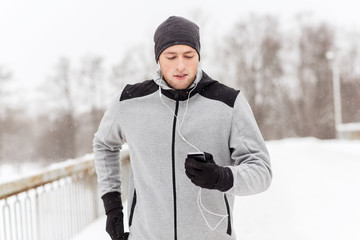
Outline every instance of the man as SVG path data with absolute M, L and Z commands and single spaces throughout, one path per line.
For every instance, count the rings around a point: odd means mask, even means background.
M 200 54 L 199 28 L 196 24 L 184 18 L 172 16 L 165 21 L 157 28 L 154 36 L 155 48 L 155 58 L 160 67 L 152 80 L 132 85 L 128 85 L 121 91 L 112 105 L 105 114 L 94 138 L 95 161 L 101 195 L 103 200 L 107 217 L 106 229 L 112 239 L 148 240 L 191 239 L 236 239 L 232 222 L 234 199 L 235 195 L 249 195 L 265 191 L 269 186 L 272 178 L 269 157 L 265 144 L 249 106 L 241 92 L 228 87 L 212 79 L 199 68 Z M 129 233 L 124 233 L 121 194 L 119 151 L 125 142 L 129 145 L 131 168 L 128 206 L 129 212 Z M 199 158 L 193 155 L 187 155 L 191 152 L 203 152 Z

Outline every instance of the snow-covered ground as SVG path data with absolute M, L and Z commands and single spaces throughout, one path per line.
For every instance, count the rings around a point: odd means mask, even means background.
M 339 239 L 354 240 L 360 239 L 360 232 L 358 228 L 360 221 L 360 141 L 332 140 L 321 141 L 313 138 L 306 138 L 302 139 L 288 139 L 267 142 L 271 157 L 273 173 L 273 181 L 270 189 L 262 194 L 236 198 L 234 217 L 234 228 L 239 239 L 260 240 L 268 239 L 273 240 L 318 240 L 323 239 L 332 240 Z M 40 166 L 32 164 L 24 164 L 20 166 L 0 165 L 0 182 L 10 180 L 37 170 Z M 104 239 L 110 239 L 105 231 L 105 223 L 106 219 L 102 217 L 89 226 L 73 240 Z
M 250 240 L 336 240 L 340 239 L 353 240 L 360 239 L 360 141 L 332 140 L 322 141 L 312 138 L 288 139 L 276 141 L 271 141 L 267 143 L 272 160 L 273 178 L 272 185 L 268 191 L 258 195 L 242 197 L 237 197 L 235 205 L 234 220 L 234 228 L 239 239 Z M 105 232 L 105 217 L 96 221 L 73 240 L 104 239 L 110 239 Z

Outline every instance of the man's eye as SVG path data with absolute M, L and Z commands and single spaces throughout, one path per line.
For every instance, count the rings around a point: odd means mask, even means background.
M 176 58 L 177 57 L 173 56 L 171 57 L 167 57 L 168 60 L 172 60 Z
M 184 57 L 190 59 L 194 57 L 193 55 L 189 56 L 186 56 Z

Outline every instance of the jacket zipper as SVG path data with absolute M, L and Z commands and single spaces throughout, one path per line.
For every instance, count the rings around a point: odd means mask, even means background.
M 173 121 L 173 125 L 172 142 L 172 171 L 173 191 L 173 195 L 174 215 L 174 240 L 177 240 L 177 211 L 176 192 L 176 184 L 175 165 L 175 143 L 176 129 L 177 117 L 179 105 L 179 101 L 176 101 L 175 112 L 173 113 L 175 113 Z
M 134 188 L 133 199 L 130 212 L 129 221 L 129 228 L 132 224 L 133 216 L 136 204 L 137 198 L 136 194 L 136 190 Z
M 224 198 L 225 202 L 228 215 L 228 223 L 227 234 L 231 236 L 232 231 L 231 224 L 231 216 L 230 209 L 228 201 L 226 194 L 224 194 Z

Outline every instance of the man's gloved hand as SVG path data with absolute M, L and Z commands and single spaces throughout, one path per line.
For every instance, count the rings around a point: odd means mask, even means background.
M 196 185 L 202 188 L 212 189 L 216 189 L 224 192 L 230 189 L 233 185 L 234 180 L 233 179 L 233 175 L 231 169 L 227 167 L 223 167 L 219 166 L 215 163 L 211 154 L 205 152 L 206 164 L 191 158 L 187 158 L 185 161 L 185 169 L 186 174 L 191 181 Z
M 107 232 L 110 236 L 112 240 L 127 240 L 128 238 L 129 233 L 124 233 L 123 218 L 123 214 L 122 210 L 123 210 L 121 198 L 121 196 L 119 192 L 109 192 L 111 193 L 106 193 L 102 198 L 104 203 L 105 211 L 107 216 L 106 229 Z

